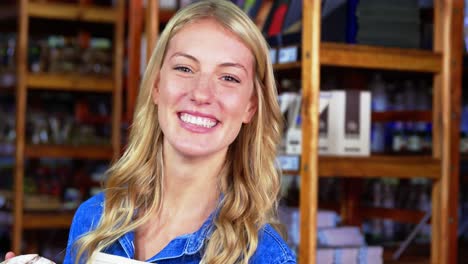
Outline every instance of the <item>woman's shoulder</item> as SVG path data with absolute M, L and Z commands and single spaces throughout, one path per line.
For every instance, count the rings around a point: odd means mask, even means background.
M 292 263 L 296 263 L 296 257 L 293 251 L 289 247 L 279 233 L 269 224 L 268 224 L 259 230 L 259 242 L 255 253 L 252 259 L 251 264 L 264 263 L 281 264 Z
M 93 196 L 81 204 L 76 211 L 74 217 L 73 222 L 78 222 L 81 224 L 85 224 L 89 227 L 96 227 L 101 217 L 103 211 L 104 205 L 104 194 L 102 192 L 94 196 Z

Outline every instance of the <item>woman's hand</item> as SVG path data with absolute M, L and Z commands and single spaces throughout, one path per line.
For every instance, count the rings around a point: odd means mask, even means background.
M 15 257 L 15 254 L 12 252 L 7 252 L 5 256 L 5 260 L 11 259 L 11 258 Z

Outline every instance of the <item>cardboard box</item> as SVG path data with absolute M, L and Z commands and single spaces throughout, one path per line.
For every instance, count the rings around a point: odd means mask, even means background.
M 350 91 L 334 91 L 332 98 L 332 121 L 331 128 L 336 133 L 336 137 L 333 142 L 336 147 L 335 152 L 336 155 L 352 156 L 370 156 L 370 130 L 371 108 L 371 99 L 370 92 L 366 91 L 348 90 Z
M 334 138 L 333 132 L 330 128 L 330 124 L 333 122 L 330 118 L 330 105 L 332 96 L 332 92 L 324 91 L 320 92 L 319 99 L 319 113 L 320 111 L 319 122 L 318 149 L 319 155 L 333 155 L 335 151 L 333 149 L 332 138 Z
M 320 92 L 320 97 L 321 111 L 319 121 L 319 155 L 366 156 L 370 155 L 370 121 L 371 103 L 370 92 L 351 90 L 347 91 L 341 90 Z

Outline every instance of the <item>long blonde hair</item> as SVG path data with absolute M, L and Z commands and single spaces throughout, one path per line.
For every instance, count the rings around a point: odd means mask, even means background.
M 243 125 L 238 136 L 229 147 L 225 166 L 226 172 L 220 181 L 221 191 L 224 195 L 219 205 L 219 211 L 214 222 L 214 230 L 204 248 L 202 263 L 247 263 L 258 247 L 258 230 L 268 223 L 275 223 L 277 202 L 280 186 L 280 176 L 275 166 L 276 149 L 280 139 L 282 120 L 277 100 L 277 92 L 267 44 L 255 25 L 244 12 L 228 1 L 208 0 L 194 3 L 181 10 L 169 21 L 161 35 L 152 55 L 142 81 L 130 134 L 128 146 L 124 154 L 108 171 L 109 178 L 106 184 L 104 212 L 97 228 L 85 235 L 77 241 L 77 263 L 80 259 L 89 260 L 93 252 L 101 251 L 109 246 L 126 233 L 134 230 L 149 220 L 151 213 L 160 211 L 162 200 L 163 164 L 162 142 L 164 136 L 158 123 L 157 106 L 153 103 L 151 94 L 162 65 L 169 42 L 176 33 L 187 24 L 202 19 L 213 19 L 236 35 L 251 51 L 255 59 L 254 89 L 257 100 L 257 110 L 250 123 Z M 147 213 L 135 219 L 136 210 Z

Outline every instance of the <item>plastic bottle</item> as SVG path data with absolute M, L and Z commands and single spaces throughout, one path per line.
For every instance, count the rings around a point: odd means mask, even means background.
M 372 111 L 376 112 L 380 112 L 388 110 L 388 99 L 387 94 L 385 88 L 385 84 L 380 74 L 375 74 L 372 79 L 368 86 L 368 87 L 371 92 L 372 97 L 371 101 L 371 105 Z M 371 151 L 375 153 L 381 153 L 385 151 L 385 128 L 384 124 L 376 122 L 371 124 Z
M 372 111 L 379 112 L 388 110 L 388 99 L 387 94 L 385 88 L 385 84 L 380 74 L 375 74 L 372 79 L 368 86 L 368 87 L 371 92 L 372 97 L 371 104 Z

